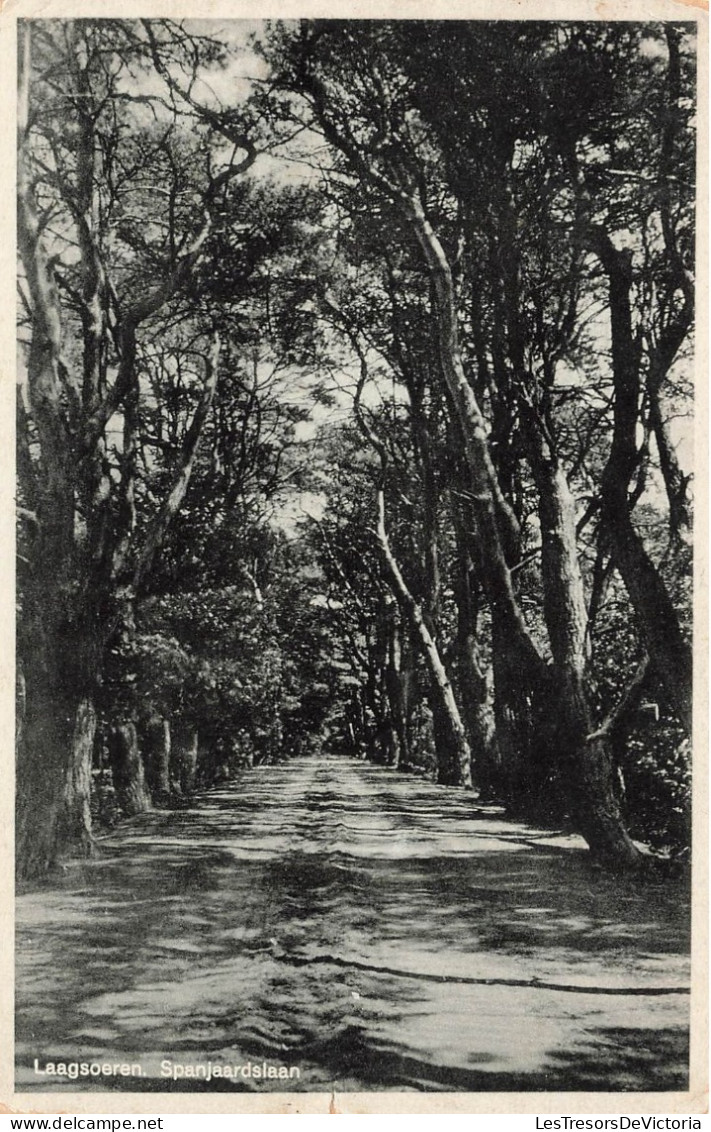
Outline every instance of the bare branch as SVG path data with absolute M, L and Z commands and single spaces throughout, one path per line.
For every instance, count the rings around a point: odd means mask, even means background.
M 180 508 L 189 484 L 195 458 L 205 422 L 209 413 L 217 383 L 220 340 L 216 332 L 213 336 L 212 348 L 206 360 L 206 374 L 202 394 L 185 438 L 182 458 L 171 488 L 162 505 L 147 531 L 143 547 L 138 557 L 133 578 L 134 591 L 139 590 L 150 569 L 170 524 Z

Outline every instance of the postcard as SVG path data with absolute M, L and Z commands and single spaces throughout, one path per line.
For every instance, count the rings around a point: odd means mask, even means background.
M 401 4 L 249 4 L 8 0 L 0 15 L 4 66 L 3 433 L 5 769 L 3 841 L 6 957 L 1 1099 L 5 1111 L 84 1113 L 668 1113 L 683 1121 L 706 1111 L 707 781 L 707 10 L 693 3 Z

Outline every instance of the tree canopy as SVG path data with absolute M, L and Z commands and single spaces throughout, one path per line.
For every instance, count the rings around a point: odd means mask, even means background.
M 19 603 L 18 868 L 22 877 L 42 873 L 65 851 L 91 851 L 92 824 L 179 799 L 246 766 L 331 749 L 477 792 L 511 810 L 575 828 L 602 862 L 636 868 L 643 842 L 664 853 L 688 849 L 691 703 L 691 472 L 684 420 L 691 411 L 694 305 L 695 40 L 692 23 L 323 20 L 265 24 L 249 48 L 243 35 L 206 35 L 206 21 L 21 20 L 18 201 L 21 375 L 18 397 Z M 248 61 L 255 81 L 237 81 Z

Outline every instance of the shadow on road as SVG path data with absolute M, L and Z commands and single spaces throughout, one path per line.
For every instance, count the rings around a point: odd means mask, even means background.
M 230 787 L 205 793 L 190 810 L 144 815 L 106 837 L 97 860 L 69 865 L 55 887 L 23 895 L 18 902 L 17 1001 L 18 1089 L 49 1088 L 34 1072 L 34 1060 L 139 1060 L 144 1076 L 50 1083 L 53 1087 L 149 1090 L 286 1088 L 283 1083 L 250 1079 L 160 1080 L 160 1062 L 242 1064 L 250 1060 L 300 1067 L 288 1090 L 420 1089 L 481 1091 L 668 1090 L 687 1086 L 688 900 L 675 883 L 608 876 L 592 867 L 578 840 L 505 820 L 495 807 L 480 807 L 467 795 L 347 760 L 331 759 L 244 772 Z

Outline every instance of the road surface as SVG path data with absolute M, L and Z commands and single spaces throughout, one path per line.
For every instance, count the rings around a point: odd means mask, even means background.
M 594 868 L 578 839 L 506 820 L 498 808 L 477 805 L 472 795 L 343 758 L 330 757 L 244 771 L 231 783 L 198 796 L 188 809 L 142 815 L 103 838 L 97 859 L 67 864 L 58 883 L 18 898 L 17 987 L 17 1090 L 287 1091 L 454 1090 L 460 1091 L 667 1090 L 687 1087 L 688 963 L 688 906 L 676 883 L 611 877 Z

